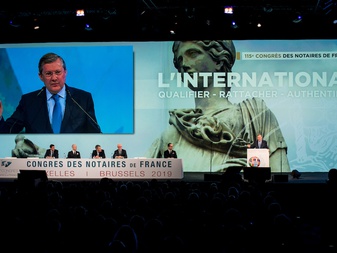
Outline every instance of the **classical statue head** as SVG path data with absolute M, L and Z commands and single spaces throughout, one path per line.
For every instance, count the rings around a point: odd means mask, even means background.
M 193 40 L 195 41 L 190 41 L 202 47 L 212 58 L 215 62 L 223 62 L 223 68 L 221 71 L 227 72 L 231 71 L 235 61 L 236 57 L 236 50 L 232 40 Z M 177 54 L 176 54 L 179 47 L 183 41 L 175 41 L 172 47 L 172 50 L 174 54 L 174 58 L 173 61 L 175 68 L 179 69 L 177 58 Z

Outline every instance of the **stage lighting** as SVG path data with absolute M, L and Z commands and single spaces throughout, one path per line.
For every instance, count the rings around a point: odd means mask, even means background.
M 17 28 L 21 26 L 21 22 L 19 21 L 17 17 L 13 17 L 15 18 L 10 19 L 9 24 L 11 26 Z
M 233 6 L 225 6 L 224 9 L 224 14 L 233 14 L 234 12 Z
M 87 31 L 92 31 L 93 29 L 88 22 L 87 24 L 86 22 L 84 30 L 85 29 Z
M 294 19 L 291 21 L 294 23 L 300 23 L 302 21 L 302 17 L 301 13 L 297 12 L 295 15 Z
M 39 30 L 40 28 L 40 24 L 38 23 L 40 23 L 38 18 L 34 18 L 33 21 L 33 29 L 35 30 Z
M 258 14 L 256 20 L 256 27 L 259 28 L 263 27 L 264 23 L 265 23 L 264 20 L 264 15 L 262 14 Z
M 77 9 L 76 12 L 76 16 L 81 17 L 81 16 L 85 16 L 85 12 L 84 9 Z
M 233 29 L 239 28 L 238 27 L 238 23 L 237 25 L 236 21 L 232 21 L 231 26 Z

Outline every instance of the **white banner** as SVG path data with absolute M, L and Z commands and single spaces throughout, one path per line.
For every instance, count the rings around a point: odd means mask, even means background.
M 149 159 L 143 158 L 139 159 L 133 158 L 135 159 L 43 159 L 9 158 L 2 158 L 0 161 L 0 178 L 9 179 L 17 177 L 21 170 L 45 170 L 49 179 L 98 179 L 102 178 L 123 179 L 183 179 L 183 168 L 182 159 Z

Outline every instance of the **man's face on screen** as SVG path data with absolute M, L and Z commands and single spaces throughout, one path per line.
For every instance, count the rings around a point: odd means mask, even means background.
M 57 94 L 64 86 L 67 72 L 64 68 L 61 60 L 59 59 L 58 59 L 54 62 L 46 64 L 42 67 L 42 71 L 39 75 L 40 79 L 42 80 L 49 92 L 53 94 Z

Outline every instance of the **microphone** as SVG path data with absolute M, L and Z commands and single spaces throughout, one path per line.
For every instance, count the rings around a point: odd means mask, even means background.
M 14 126 L 15 126 L 19 119 L 16 119 L 12 125 L 11 126 L 9 130 L 10 135 L 11 134 Z M 42 93 L 45 88 L 46 87 L 42 87 L 42 89 L 37 93 L 36 97 L 37 97 Z
M 42 92 L 45 88 L 44 86 L 38 93 L 36 97 L 38 97 Z
M 18 120 L 17 118 L 13 124 L 12 124 L 10 128 L 9 133 L 12 134 L 12 130 L 13 128 L 16 124 Z
M 69 90 L 70 89 L 66 89 L 67 92 L 73 102 L 88 116 L 95 124 L 98 128 L 100 132 L 101 133 L 102 133 L 99 125 L 86 110 L 84 110 L 82 106 L 73 98 Z

